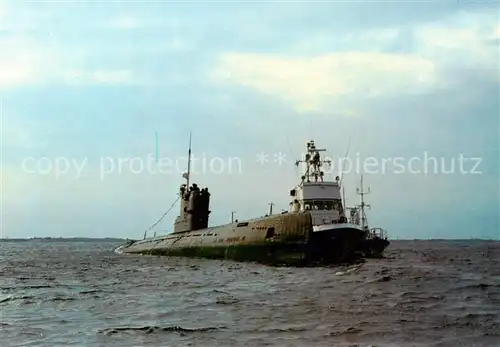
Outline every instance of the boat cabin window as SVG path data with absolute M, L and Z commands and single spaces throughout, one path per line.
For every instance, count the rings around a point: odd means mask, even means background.
M 325 208 L 325 203 L 322 201 L 315 201 L 314 204 L 314 209 L 317 210 L 324 210 Z
M 304 210 L 337 210 L 342 207 L 341 206 L 340 199 L 339 201 L 333 200 L 319 201 L 321 200 L 307 200 L 303 202 Z
M 334 206 L 334 205 L 333 201 L 325 201 L 325 210 L 333 210 Z
M 339 200 L 337 200 L 333 202 L 333 208 L 336 210 L 340 210 L 342 207 L 341 201 Z

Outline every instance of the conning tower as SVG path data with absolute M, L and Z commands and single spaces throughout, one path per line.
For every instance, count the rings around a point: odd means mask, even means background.
M 194 183 L 188 189 L 186 184 L 181 185 L 180 190 L 180 213 L 175 222 L 174 232 L 184 232 L 203 229 L 208 227 L 209 216 L 210 194 L 207 187 L 201 189 Z
M 174 225 L 174 232 L 184 232 L 203 229 L 208 227 L 209 216 L 210 194 L 207 187 L 201 189 L 194 183 L 190 186 L 191 142 L 191 134 L 190 136 L 188 158 L 188 171 L 182 175 L 187 180 L 186 184 L 182 184 L 179 191 L 180 207 L 180 214 L 176 219 Z

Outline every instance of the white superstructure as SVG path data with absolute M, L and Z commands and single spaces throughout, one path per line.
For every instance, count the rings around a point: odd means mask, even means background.
M 290 191 L 291 200 L 289 209 L 293 212 L 302 211 L 310 211 L 312 216 L 313 225 L 315 230 L 326 229 L 324 228 L 353 227 L 359 229 L 359 226 L 348 224 L 342 200 L 340 179 L 337 175 L 335 181 L 325 181 L 323 167 L 330 165 L 331 161 L 322 159 L 320 153 L 326 151 L 316 147 L 314 141 L 307 142 L 307 150 L 304 159 L 296 162 L 297 167 L 301 163 L 305 164 L 305 170 L 302 176 L 299 184 Z

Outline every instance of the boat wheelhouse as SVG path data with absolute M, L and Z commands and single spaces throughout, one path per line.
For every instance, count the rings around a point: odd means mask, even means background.
M 305 164 L 305 171 L 301 178 L 300 183 L 290 191 L 290 195 L 293 199 L 290 203 L 290 212 L 303 212 L 307 211 L 311 213 L 313 222 L 313 226 L 317 227 L 330 224 L 346 223 L 347 219 L 345 215 L 344 205 L 341 192 L 340 178 L 337 176 L 334 181 L 325 180 L 325 174 L 323 168 L 331 165 L 331 160 L 321 158 L 320 152 L 327 151 L 324 149 L 317 148 L 313 140 L 307 143 L 307 151 L 303 160 L 298 160 L 296 163 L 297 167 L 301 163 Z

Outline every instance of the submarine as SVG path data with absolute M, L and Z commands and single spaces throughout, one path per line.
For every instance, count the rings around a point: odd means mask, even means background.
M 347 262 L 358 256 L 356 253 L 366 236 L 365 230 L 359 225 L 348 222 L 340 196 L 340 185 L 337 177 L 337 182 L 323 182 L 322 162 L 313 141 L 308 142 L 308 153 L 305 158 L 306 170 L 299 185 L 290 191 L 292 198 L 290 211 L 268 215 L 243 221 L 238 221 L 209 227 L 210 205 L 210 193 L 208 188 L 200 188 L 196 183 L 190 184 L 191 139 L 188 155 L 188 170 L 183 175 L 187 182 L 180 185 L 178 197 L 180 204 L 179 214 L 174 223 L 174 229 L 171 233 L 135 241 L 131 240 L 118 248 L 120 253 L 166 256 L 175 256 L 257 262 L 274 265 L 299 266 L 324 265 Z

